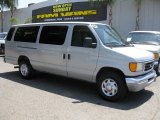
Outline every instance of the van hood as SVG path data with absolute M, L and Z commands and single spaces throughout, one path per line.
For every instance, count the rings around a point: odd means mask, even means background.
M 160 46 L 150 45 L 136 44 L 134 44 L 135 47 L 141 49 L 149 51 L 154 53 L 157 52 L 159 53 L 160 51 Z
M 154 60 L 154 56 L 153 53 L 143 50 L 133 47 L 119 47 L 115 48 L 112 48 L 112 50 L 116 52 L 124 55 L 128 57 L 132 58 L 137 62 L 141 62 Z

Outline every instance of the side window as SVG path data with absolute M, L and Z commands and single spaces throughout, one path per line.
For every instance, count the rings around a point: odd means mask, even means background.
M 39 43 L 47 44 L 60 45 L 64 44 L 68 28 L 68 26 L 44 26 L 42 30 Z
M 35 43 L 36 41 L 38 32 L 40 27 L 39 26 L 35 26 L 33 27 L 19 27 L 16 32 L 15 35 L 14 39 L 15 41 L 24 42 L 28 42 Z
M 96 43 L 97 43 L 95 38 L 93 34 L 87 26 L 75 26 L 73 30 L 73 32 L 71 46 L 84 47 L 84 43 L 85 45 L 84 41 L 85 37 L 89 37 L 92 38 L 93 42 Z
M 11 28 L 8 33 L 6 40 L 9 41 L 11 41 L 15 28 Z

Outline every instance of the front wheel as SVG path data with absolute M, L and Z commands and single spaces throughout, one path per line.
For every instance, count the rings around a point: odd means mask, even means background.
M 159 76 L 160 74 L 160 62 L 159 60 L 158 65 L 156 69 L 157 76 Z
M 0 52 L 0 54 L 4 54 L 4 49 L 1 49 Z
M 99 78 L 97 82 L 97 87 L 100 94 L 104 99 L 111 101 L 116 101 L 121 99 L 124 98 L 127 93 L 127 88 L 123 77 L 120 75 L 116 73 L 110 73 L 112 72 L 106 73 L 108 72 L 104 73 L 103 73 Z

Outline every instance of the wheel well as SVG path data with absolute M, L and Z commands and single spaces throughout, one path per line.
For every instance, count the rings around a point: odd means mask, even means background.
M 98 80 L 98 79 L 102 73 L 107 72 L 112 72 L 117 73 L 121 75 L 123 78 L 125 76 L 123 72 L 120 70 L 115 68 L 109 67 L 103 67 L 105 68 L 101 68 L 98 73 L 96 77 L 96 80 Z
M 18 64 L 20 64 L 21 61 L 26 61 L 30 62 L 28 58 L 29 57 L 23 56 L 19 56 L 18 60 Z

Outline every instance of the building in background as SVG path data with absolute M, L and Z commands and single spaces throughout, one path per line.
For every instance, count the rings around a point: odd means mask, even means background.
M 98 7 L 93 6 L 87 7 L 88 1 L 89 0 L 79 0 L 77 3 L 77 0 L 60 0 L 57 2 L 55 0 L 51 0 L 44 2 L 30 5 L 26 8 L 18 9 L 14 11 L 14 17 L 17 18 L 18 23 L 21 24 L 32 22 L 37 22 L 64 21 L 68 21 L 72 20 L 77 21 L 91 21 L 105 23 L 109 24 L 108 16 L 109 18 L 109 11 L 106 4 L 106 6 Z M 129 32 L 135 30 L 136 24 L 137 10 L 137 6 L 135 2 L 135 0 L 116 0 L 115 4 L 113 6 L 113 13 L 112 26 L 119 31 L 122 35 L 126 36 Z M 142 0 L 142 4 L 141 5 L 139 18 L 140 18 L 139 26 L 140 30 L 149 30 L 160 31 L 160 0 Z M 10 20 L 10 11 L 6 11 L 4 14 L 4 31 L 8 31 L 11 25 Z M 59 6 L 56 6 L 59 4 L 63 4 L 63 5 Z M 69 3 L 65 5 L 64 5 L 64 3 Z M 77 11 L 82 11 L 80 12 Z

